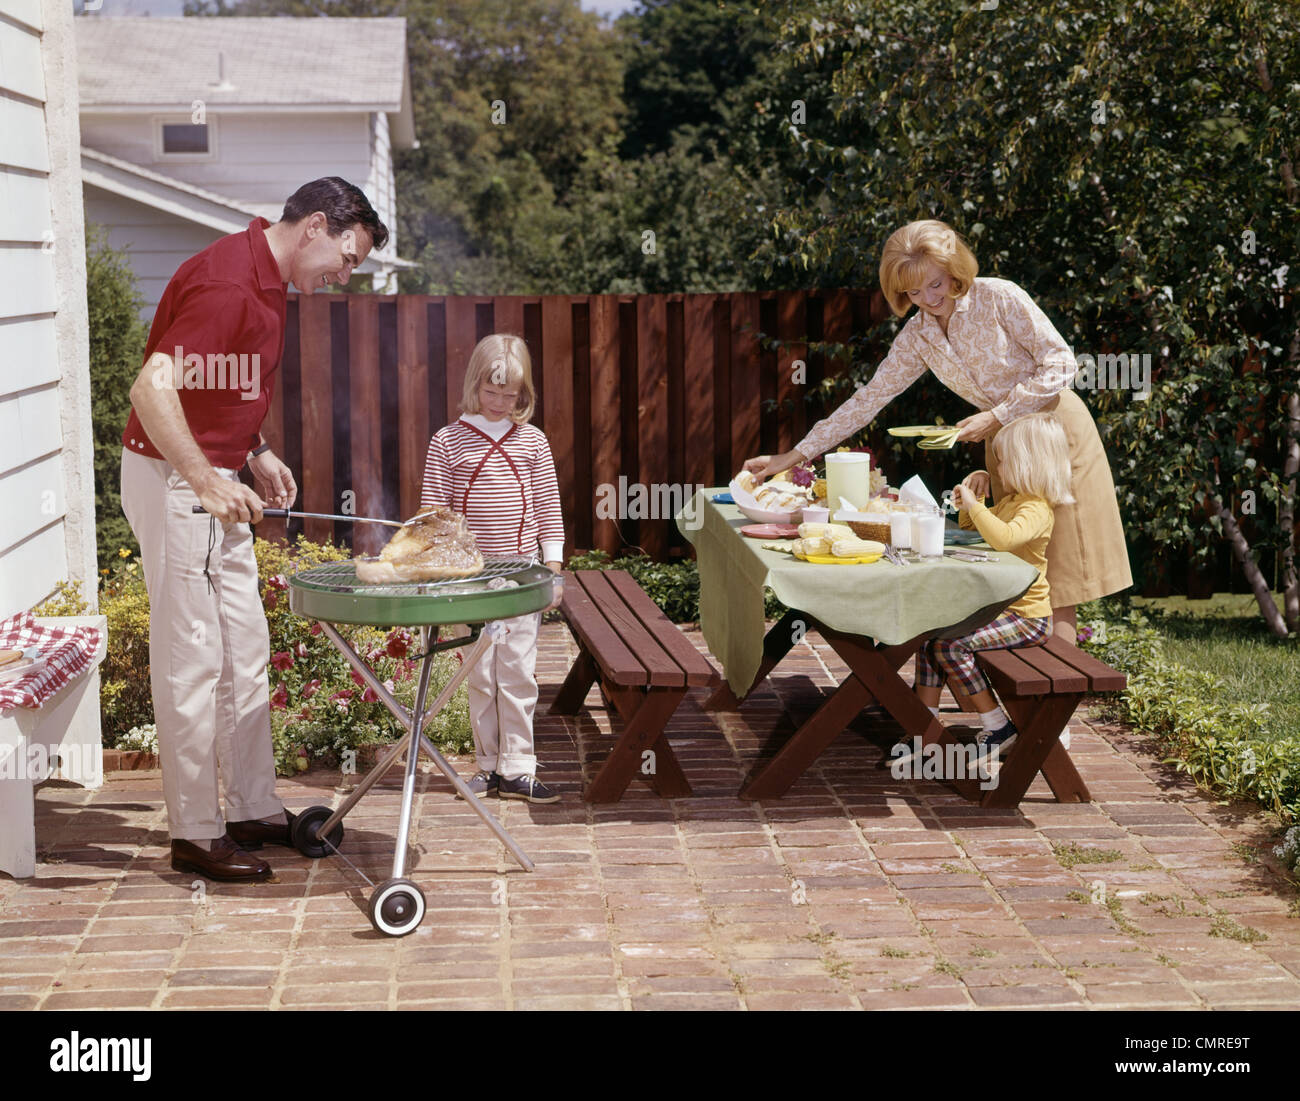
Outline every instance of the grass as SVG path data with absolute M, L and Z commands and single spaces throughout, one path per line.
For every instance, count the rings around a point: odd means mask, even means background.
M 1252 846 L 1244 842 L 1237 842 L 1230 847 L 1230 851 L 1244 862 L 1248 864 L 1255 864 L 1259 863 L 1259 856 L 1257 850 Z
M 1134 936 L 1148 936 L 1149 934 L 1139 928 L 1129 920 L 1122 907 L 1120 900 L 1112 896 L 1107 898 L 1105 904 L 1112 919 L 1121 932 Z
M 1104 864 L 1118 862 L 1123 858 L 1123 854 L 1117 850 L 1083 847 L 1074 842 L 1066 844 L 1053 844 L 1053 853 L 1060 864 L 1067 869 L 1079 864 Z
M 1165 639 L 1165 657 L 1189 668 L 1211 673 L 1224 681 L 1221 700 L 1225 703 L 1267 703 L 1272 720 L 1268 729 L 1273 736 L 1300 735 L 1300 646 L 1275 639 L 1265 624 L 1253 596 L 1248 594 L 1218 594 L 1207 600 L 1191 600 L 1185 597 L 1133 598 L 1132 604 L 1152 618 L 1152 624 Z
M 1245 943 L 1252 943 L 1267 940 L 1268 936 L 1263 932 L 1248 926 L 1243 926 L 1227 914 L 1220 913 L 1214 916 L 1209 932 L 1210 936 L 1232 939 Z

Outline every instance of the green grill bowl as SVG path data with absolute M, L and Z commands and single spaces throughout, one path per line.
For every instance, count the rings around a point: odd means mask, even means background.
M 366 586 L 357 580 L 353 561 L 329 562 L 289 576 L 289 599 L 291 611 L 302 617 L 325 622 L 388 627 L 487 623 L 543 610 L 550 604 L 556 575 L 549 569 L 526 558 L 485 556 L 485 569 L 472 577 L 447 581 Z M 489 588 L 489 583 L 498 578 L 517 583 L 513 587 Z

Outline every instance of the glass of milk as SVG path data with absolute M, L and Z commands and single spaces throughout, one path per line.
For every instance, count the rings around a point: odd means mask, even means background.
M 931 508 L 924 511 L 916 517 L 916 526 L 919 539 L 914 549 L 918 550 L 921 557 L 926 558 L 943 557 L 945 520 L 941 510 Z
M 896 507 L 890 515 L 890 525 L 891 529 L 890 542 L 895 550 L 904 550 L 912 548 L 912 515 L 910 509 Z

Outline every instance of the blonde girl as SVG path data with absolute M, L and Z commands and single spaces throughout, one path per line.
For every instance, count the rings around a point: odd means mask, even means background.
M 1039 574 L 1026 593 L 989 624 L 961 638 L 928 641 L 918 655 L 916 694 L 936 716 L 944 678 L 952 677 L 970 697 L 983 728 L 976 740 L 982 751 L 1000 755 L 1015 742 L 1018 731 L 998 703 L 974 656 L 978 651 L 1040 645 L 1052 634 L 1052 606 L 1045 554 L 1053 533 L 1056 508 L 1073 504 L 1068 444 L 1062 426 L 1051 414 L 1037 413 L 1014 420 L 998 433 L 993 443 L 1005 492 L 991 508 L 982 503 L 989 482 L 987 471 L 975 471 L 952 491 L 962 528 L 976 529 L 993 549 L 1011 552 L 1034 567 Z
M 530 356 L 525 341 L 516 336 L 495 333 L 481 340 L 472 352 L 466 372 L 460 418 L 432 436 L 426 462 L 420 507 L 446 506 L 463 513 L 482 553 L 538 558 L 554 571 L 560 571 L 564 537 L 559 491 L 553 458 L 544 433 L 529 422 L 536 403 Z M 535 673 L 540 612 L 503 621 L 508 632 L 480 660 L 467 678 L 478 769 L 468 786 L 480 798 L 491 795 L 540 803 L 554 803 L 561 797 L 537 780 L 532 718 L 539 693 Z

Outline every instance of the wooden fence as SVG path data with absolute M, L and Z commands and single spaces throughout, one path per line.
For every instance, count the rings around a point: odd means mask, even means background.
M 719 294 L 457 297 L 318 294 L 290 296 L 284 356 L 264 434 L 300 482 L 298 509 L 390 518 L 411 516 L 418 506 L 425 456 L 431 433 L 456 418 L 469 354 L 478 340 L 494 331 L 520 335 L 530 347 L 538 399 L 534 423 L 546 433 L 555 457 L 565 519 L 566 556 L 577 549 L 641 546 L 654 557 L 682 551 L 683 540 L 658 506 L 673 498 L 667 487 L 726 484 L 746 457 L 793 447 L 812 421 L 803 394 L 846 365 L 808 354 L 806 341 L 843 342 L 887 316 L 880 292 L 839 290 Z M 386 539 L 384 529 L 372 525 L 292 520 L 287 526 L 268 521 L 262 534 L 348 543 L 359 552 L 374 552 Z M 596 515 L 597 493 L 618 495 L 620 485 L 654 487 L 655 517 L 604 520 Z M 806 383 L 796 381 L 797 360 L 805 362 Z M 766 347 L 760 333 L 785 343 Z

